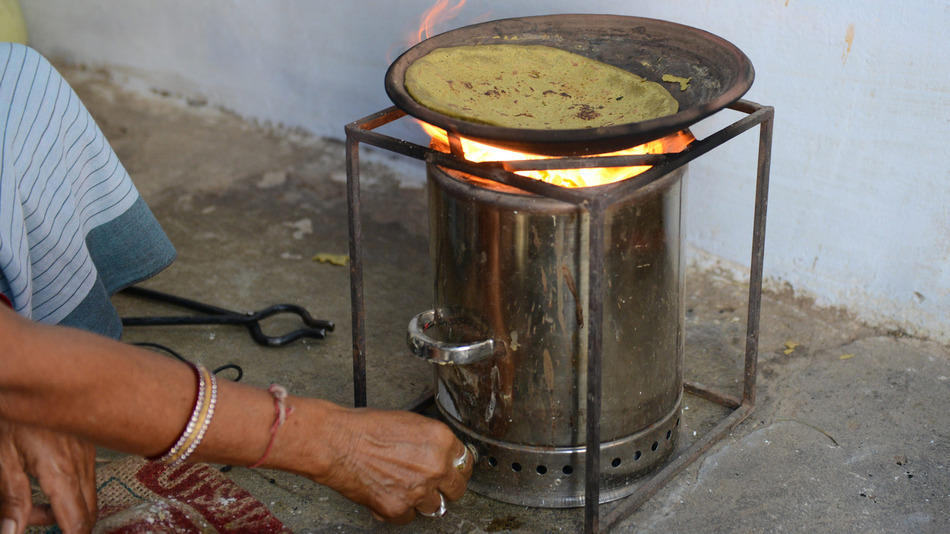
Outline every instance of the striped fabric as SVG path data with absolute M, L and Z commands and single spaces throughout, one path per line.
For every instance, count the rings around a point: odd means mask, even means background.
M 74 324 L 116 337 L 121 328 L 107 297 L 111 293 L 157 272 L 174 258 L 174 250 L 145 205 L 129 177 L 97 125 L 67 83 L 41 55 L 26 46 L 0 42 L 0 222 L 0 291 L 9 297 L 16 312 L 40 322 Z M 72 317 L 78 309 L 91 317 Z

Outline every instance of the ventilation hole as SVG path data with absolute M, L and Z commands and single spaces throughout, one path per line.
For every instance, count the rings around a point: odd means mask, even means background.
M 637 461 L 641 458 L 642 454 L 643 453 L 639 450 L 638 449 L 635 453 L 634 458 L 635 461 Z
M 565 465 L 562 469 L 562 473 L 566 475 L 571 475 L 573 472 L 573 467 L 569 465 Z
M 666 439 L 668 440 L 670 439 L 672 434 L 672 430 L 668 430 L 666 434 Z
M 614 467 L 615 468 L 620 466 L 621 464 L 621 459 L 619 458 L 614 458 L 611 462 L 612 467 Z
M 546 466 L 542 465 L 537 465 L 536 470 L 539 475 L 543 475 L 546 474 L 547 470 Z
M 494 457 L 489 457 L 488 460 L 489 465 L 492 467 L 498 466 L 497 465 L 497 459 Z
M 521 464 L 516 462 L 515 462 L 511 464 L 511 466 L 512 470 L 516 472 L 520 472 L 522 468 Z
M 657 441 L 656 441 L 652 443 L 651 449 L 652 451 L 656 451 L 659 445 Z

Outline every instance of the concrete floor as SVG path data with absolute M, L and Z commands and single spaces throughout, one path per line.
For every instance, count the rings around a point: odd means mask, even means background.
M 840 311 L 820 309 L 786 291 L 766 293 L 763 303 L 757 411 L 620 525 L 616 532 L 950 532 L 950 351 L 947 346 L 861 325 Z M 160 342 L 209 365 L 240 364 L 251 384 L 284 383 L 293 393 L 323 397 L 341 403 L 352 403 L 348 269 L 311 260 L 317 253 L 347 253 L 344 156 L 341 142 L 260 127 L 198 101 L 186 101 L 167 94 L 135 95 L 121 91 L 106 73 L 62 68 L 99 123 L 180 253 L 175 265 L 144 285 L 241 311 L 281 302 L 301 304 L 317 316 L 335 321 L 338 328 L 323 340 L 305 340 L 280 349 L 261 348 L 239 326 L 127 328 L 125 340 Z M 369 402 L 374 407 L 397 408 L 408 406 L 432 384 L 427 366 L 406 354 L 405 327 L 412 315 L 431 306 L 423 190 L 401 186 L 394 167 L 379 156 L 363 163 Z M 362 508 L 300 477 L 277 472 L 233 468 L 228 474 L 269 506 L 286 525 L 299 532 L 580 532 L 584 523 L 581 510 L 538 510 L 498 503 L 470 492 L 441 519 L 421 519 L 403 528 L 379 524 Z M 717 273 L 690 270 L 687 282 L 687 377 L 738 394 L 741 374 L 745 287 Z M 685 445 L 700 437 L 723 411 L 688 395 L 681 438 Z M 169 311 L 162 306 L 119 295 L 115 300 L 123 315 L 153 315 Z M 265 329 L 279 333 L 295 324 L 274 320 Z

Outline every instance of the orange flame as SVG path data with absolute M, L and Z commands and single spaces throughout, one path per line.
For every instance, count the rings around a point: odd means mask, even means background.
M 649 169 L 650 165 L 625 167 L 522 171 L 516 171 L 517 174 L 533 178 L 564 187 L 587 187 L 611 183 L 635 176 Z M 551 158 L 548 156 L 518 152 L 488 145 L 460 137 L 464 158 L 472 162 L 541 159 Z M 603 156 L 675 153 L 684 150 L 695 138 L 687 131 L 681 131 L 669 136 L 634 147 L 614 152 L 596 155 Z M 455 17 L 467 1 L 460 0 L 454 5 L 450 5 L 451 0 L 438 0 L 435 4 L 422 14 L 416 38 L 418 43 L 430 37 L 435 26 Z M 422 121 L 417 121 L 432 139 L 433 146 L 448 152 L 449 143 L 447 133 L 442 129 Z
M 550 170 L 517 171 L 515 173 L 564 187 L 587 187 L 612 183 L 632 177 L 648 170 L 651 166 L 631 166 L 629 167 L 594 168 Z M 460 137 L 464 158 L 473 162 L 523 160 L 552 158 L 551 156 L 523 153 L 488 145 Z M 666 137 L 630 148 L 614 152 L 595 155 L 604 156 L 675 153 L 686 148 L 695 138 L 689 131 L 680 131 Z M 417 121 L 432 138 L 433 145 L 447 151 L 448 137 L 445 130 L 421 121 Z
M 435 25 L 446 21 L 455 17 L 460 10 L 465 4 L 466 0 L 459 0 L 457 4 L 453 6 L 449 6 L 450 0 L 438 0 L 433 6 L 423 13 L 417 35 L 417 42 L 420 42 L 432 35 L 432 30 Z

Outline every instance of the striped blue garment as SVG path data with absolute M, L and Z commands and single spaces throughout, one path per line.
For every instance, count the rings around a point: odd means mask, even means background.
M 120 321 L 108 298 L 114 292 L 157 273 L 173 260 L 176 252 L 140 196 L 110 145 L 75 93 L 44 57 L 29 47 L 12 43 L 0 43 L 0 198 L 0 288 L 20 314 L 43 323 L 73 325 L 117 338 L 121 332 Z

